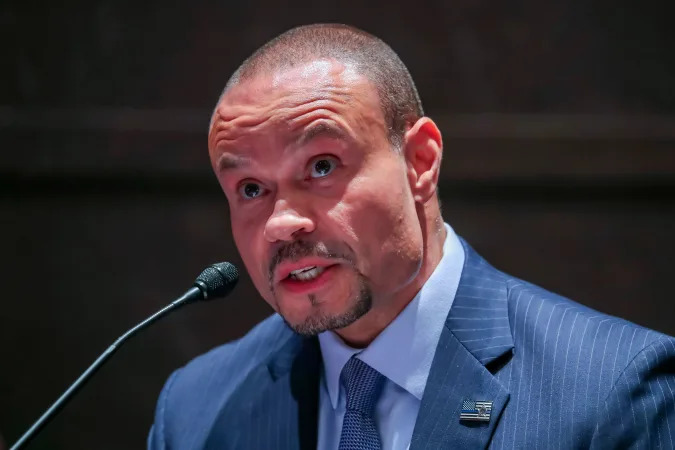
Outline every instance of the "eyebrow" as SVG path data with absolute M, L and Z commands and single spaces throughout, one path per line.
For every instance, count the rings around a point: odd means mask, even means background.
M 299 147 L 318 137 L 325 137 L 337 139 L 350 139 L 349 135 L 340 128 L 323 122 L 320 122 L 309 127 L 302 132 L 295 141 L 295 145 Z M 229 153 L 222 153 L 218 159 L 216 165 L 219 172 L 238 169 L 251 165 L 250 158 Z
M 229 153 L 222 153 L 218 159 L 217 164 L 217 168 L 219 172 L 236 169 L 238 169 L 245 166 L 249 166 L 251 162 L 249 158 L 236 155 Z
M 339 139 L 348 139 L 348 134 L 340 128 L 324 122 L 320 122 L 313 125 L 303 131 L 298 137 L 295 142 L 296 146 L 301 146 L 318 137 L 325 137 Z

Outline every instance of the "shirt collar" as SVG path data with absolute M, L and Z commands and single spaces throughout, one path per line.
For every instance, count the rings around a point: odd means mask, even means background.
M 340 374 L 347 361 L 355 354 L 362 360 L 409 393 L 421 400 L 439 339 L 457 290 L 465 257 L 463 248 L 453 229 L 446 223 L 446 237 L 443 247 L 443 256 L 432 274 L 418 293 L 404 309 L 376 338 L 369 346 L 362 350 L 349 347 L 331 330 L 318 335 L 323 359 L 324 378 L 333 408 L 337 408 L 340 385 Z

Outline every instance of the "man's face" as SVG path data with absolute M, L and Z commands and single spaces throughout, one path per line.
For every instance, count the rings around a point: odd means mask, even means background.
M 292 69 L 258 76 L 232 87 L 218 104 L 209 136 L 209 151 L 212 164 L 230 206 L 231 223 L 235 242 L 253 282 L 264 299 L 298 332 L 308 334 L 346 327 L 365 315 L 386 307 L 417 275 L 423 259 L 423 240 L 420 222 L 411 192 L 406 159 L 391 147 L 378 96 L 373 84 L 349 66 L 335 61 L 317 60 Z

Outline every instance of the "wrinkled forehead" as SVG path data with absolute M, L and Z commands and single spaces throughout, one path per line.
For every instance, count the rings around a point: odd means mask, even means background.
M 359 103 L 374 103 L 370 106 L 379 107 L 379 101 L 374 85 L 358 71 L 355 64 L 329 59 L 318 59 L 287 68 L 278 69 L 268 73 L 264 72 L 240 81 L 228 89 L 215 109 L 213 120 L 229 118 L 244 113 L 251 108 L 256 109 L 263 107 L 285 108 L 303 102 L 326 100 L 338 97 L 348 99 L 359 99 Z

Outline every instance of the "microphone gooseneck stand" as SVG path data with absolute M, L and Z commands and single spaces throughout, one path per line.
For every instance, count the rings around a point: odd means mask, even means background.
M 238 279 L 237 269 L 229 263 L 219 263 L 208 267 L 197 279 L 194 286 L 168 305 L 127 331 L 105 350 L 49 408 L 13 445 L 9 450 L 18 450 L 24 447 L 67 403 L 119 348 L 123 344 L 134 335 L 166 315 L 185 305 L 198 300 L 205 300 L 225 296 L 232 290 Z

